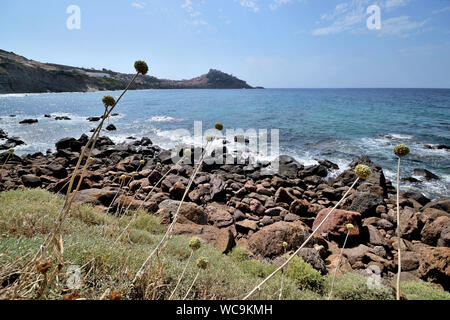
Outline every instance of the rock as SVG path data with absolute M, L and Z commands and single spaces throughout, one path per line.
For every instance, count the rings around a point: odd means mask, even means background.
M 254 231 L 258 230 L 258 225 L 256 221 L 255 221 L 247 219 L 240 221 L 236 222 L 236 226 L 237 230 L 238 231 L 242 233 L 248 233 L 249 230 Z
M 302 178 L 309 176 L 315 176 L 326 177 L 328 174 L 327 168 L 325 166 L 318 164 L 320 165 L 315 165 L 307 167 L 302 170 L 298 173 L 299 177 Z
M 424 245 L 420 251 L 420 256 L 421 256 L 419 269 L 418 270 L 420 277 L 424 280 L 437 283 L 441 285 L 446 291 L 450 291 L 450 248 L 446 247 L 441 247 L 435 248 Z
M 348 260 L 351 265 L 353 265 L 357 263 L 357 262 L 361 262 L 366 255 L 368 253 L 371 251 L 370 248 L 362 244 L 358 246 L 353 248 L 347 248 L 343 249 L 343 254 Z
M 450 218 L 446 216 L 441 216 L 433 221 L 429 220 L 424 226 L 421 231 L 420 236 L 421 234 L 421 241 L 426 244 L 433 246 L 436 246 L 438 241 L 441 236 L 441 234 L 446 228 L 450 227 Z
M 317 160 L 319 164 L 323 166 L 328 169 L 338 170 L 339 168 L 340 167 L 336 164 L 328 160 Z
M 20 120 L 19 124 L 31 124 L 36 123 L 39 121 L 36 119 L 26 119 L 21 121 Z
M 349 240 L 352 240 L 356 238 L 360 235 L 361 221 L 361 216 L 358 212 L 336 209 L 328 218 L 317 231 L 318 235 L 319 234 L 325 233 L 334 238 L 341 240 L 346 236 L 348 231 L 346 227 L 347 224 L 353 224 L 354 229 L 350 231 L 349 236 Z M 318 214 L 313 224 L 313 230 L 315 230 L 330 211 L 332 209 L 322 209 Z
M 450 213 L 450 198 L 442 198 L 433 201 L 424 206 L 423 210 L 424 209 L 431 208 L 440 210 Z
M 286 211 L 284 208 L 280 207 L 274 207 L 266 210 L 264 214 L 270 216 L 280 216 L 281 214 L 281 212 Z
M 36 188 L 40 187 L 42 183 L 40 178 L 32 174 L 26 174 L 28 175 L 24 175 L 21 177 L 22 183 L 23 183 L 25 187 L 32 188 Z
M 450 226 L 447 226 L 441 233 L 440 237 L 437 242 L 437 246 L 440 247 L 450 247 Z
M 293 158 L 289 156 L 285 155 L 282 155 L 273 161 L 275 164 L 278 160 L 278 175 L 283 176 L 281 177 L 293 178 L 291 179 L 297 178 L 298 171 L 304 167 Z
M 97 122 L 101 120 L 101 117 L 97 117 L 96 116 L 92 117 L 88 117 L 87 120 L 91 122 Z
M 234 209 L 227 206 L 214 202 L 209 204 L 208 204 L 205 210 L 207 217 L 208 222 L 216 227 L 220 228 L 227 227 L 233 224 L 234 220 L 233 217 Z
M 182 182 L 178 181 L 170 188 L 169 192 L 172 198 L 176 200 L 181 200 L 186 190 L 186 188 Z
M 78 191 L 74 201 L 82 203 L 89 203 L 95 205 L 101 205 L 107 207 L 109 207 L 117 193 L 117 191 L 109 188 L 99 189 L 90 188 L 92 189 L 87 189 Z
M 379 195 L 367 192 L 355 192 L 352 202 L 349 208 L 350 211 L 355 211 L 361 213 L 362 217 L 368 217 L 377 215 L 376 210 L 379 205 L 385 205 L 383 197 Z
M 401 194 L 402 197 L 410 199 L 413 199 L 419 203 L 423 206 L 429 203 L 430 201 L 430 199 L 429 199 L 421 193 L 419 192 L 413 192 L 409 191 Z
M 1 128 L 0 131 L 0 139 L 7 139 L 8 137 L 7 133 L 3 130 Z
M 308 211 L 310 204 L 307 200 L 302 200 L 296 199 L 290 204 L 289 211 L 294 214 L 299 216 L 304 217 L 308 215 Z
M 194 202 L 198 204 L 206 203 L 211 200 L 210 193 L 210 188 L 209 184 L 202 184 L 189 193 L 189 198 Z
M 82 146 L 80 142 L 77 140 L 73 138 L 64 138 L 60 140 L 55 144 L 57 150 L 66 149 L 76 152 L 78 152 L 80 151 Z
M 369 235 L 369 243 L 375 245 L 382 245 L 380 246 L 386 245 L 386 242 L 383 236 L 377 228 L 371 225 L 367 226 L 367 227 Z
M 113 131 L 117 130 L 116 126 L 112 124 L 109 124 L 106 128 L 107 131 Z
M 413 175 L 419 176 L 423 178 L 428 181 L 431 180 L 439 180 L 440 178 L 436 175 L 429 171 L 425 169 L 419 168 L 417 168 L 413 170 Z
M 191 222 L 203 225 L 207 224 L 207 217 L 205 213 L 201 207 L 193 203 L 189 203 L 183 202 L 183 203 L 180 209 L 178 220 L 179 223 L 186 223 Z M 165 200 L 159 204 L 159 209 L 156 214 L 166 223 L 171 223 L 173 216 L 177 212 L 180 202 L 181 201 L 172 200 Z
M 417 270 L 420 264 L 420 257 L 421 257 L 419 253 L 411 251 L 404 251 L 406 252 L 402 252 L 402 271 L 410 271 Z M 398 260 L 397 253 L 394 258 L 394 261 L 397 263 Z
M 182 235 L 188 238 L 197 237 L 211 245 L 221 252 L 225 253 L 231 249 L 235 244 L 233 235 L 229 229 L 220 229 L 216 227 L 207 225 L 187 224 L 176 223 L 173 230 L 173 234 L 178 235 Z
M 293 222 L 301 220 L 299 219 L 301 218 L 297 215 L 292 213 L 288 213 L 284 218 L 284 221 L 289 222 Z
M 416 212 L 412 208 L 406 207 L 404 209 L 400 211 L 400 226 L 402 238 L 408 239 L 409 240 L 418 238 L 419 234 L 418 220 Z
M 57 163 L 50 163 L 46 168 L 52 172 L 52 176 L 59 179 L 63 179 L 67 177 L 68 175 L 66 168 L 61 165 Z
M 304 261 L 308 263 L 315 269 L 321 272 L 322 275 L 327 273 L 327 270 L 325 262 L 322 259 L 318 251 L 314 248 L 302 248 L 299 252 L 298 254 Z
M 148 179 L 151 184 L 154 185 L 162 179 L 163 175 L 158 171 L 154 170 L 149 174 Z
M 255 199 L 252 199 L 251 198 L 249 207 L 251 212 L 255 214 L 260 216 L 264 214 L 266 210 L 259 200 Z
M 56 119 L 55 120 L 59 121 L 61 120 L 65 120 L 67 121 L 72 119 L 66 116 L 58 116 L 54 118 Z
M 280 221 L 265 227 L 251 235 L 249 239 L 249 245 L 253 253 L 265 257 L 271 257 L 283 254 L 284 253 L 283 242 L 287 242 L 288 246 L 285 250 L 289 251 L 298 248 L 306 239 L 310 233 L 310 229 L 301 222 L 294 222 L 292 223 Z M 311 242 L 308 246 L 312 246 Z
M 217 177 L 212 177 L 210 180 L 210 195 L 212 200 L 216 200 L 216 201 L 220 200 L 224 200 L 225 194 L 225 182 L 219 178 Z
M 289 193 L 285 188 L 281 187 L 277 190 L 274 199 L 276 203 L 285 203 L 290 205 L 296 198 Z

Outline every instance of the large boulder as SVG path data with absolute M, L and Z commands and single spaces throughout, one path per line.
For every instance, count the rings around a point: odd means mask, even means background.
M 450 213 L 450 198 L 442 198 L 433 201 L 424 206 L 423 210 L 424 209 L 431 208 L 440 210 Z
M 304 261 L 308 263 L 315 269 L 319 271 L 323 274 L 326 274 L 327 272 L 326 264 L 325 263 L 322 259 L 318 251 L 314 248 L 302 248 L 299 252 L 298 254 Z
M 284 253 L 283 242 L 288 244 L 286 250 L 293 250 L 299 247 L 306 239 L 310 234 L 310 230 L 306 225 L 299 221 L 290 223 L 288 222 L 280 221 L 264 227 L 250 236 L 249 241 L 249 245 L 253 253 L 254 253 L 263 257 L 273 257 Z M 311 242 L 308 246 L 312 246 Z
M 280 187 L 276 192 L 274 198 L 275 202 L 278 203 L 285 203 L 289 205 L 296 199 L 291 193 L 284 188 L 282 187 Z
M 76 152 L 79 152 L 81 149 L 82 145 L 79 141 L 74 138 L 64 138 L 60 140 L 55 144 L 57 150 L 66 149 Z
M 101 205 L 107 207 L 109 207 L 117 194 L 117 190 L 109 189 L 111 188 L 97 189 L 92 188 L 78 191 L 76 196 L 74 200 L 75 202 L 84 203 L 89 203 L 95 205 Z
M 173 234 L 178 235 L 182 235 L 189 238 L 196 236 L 205 242 L 213 246 L 218 250 L 223 253 L 225 253 L 231 249 L 235 244 L 233 234 L 229 229 L 225 228 L 219 228 L 209 225 L 187 224 L 176 223 L 173 230 Z
M 441 233 L 446 229 L 450 227 L 450 218 L 446 216 L 441 216 L 433 221 L 429 220 L 422 229 L 421 234 L 421 240 L 422 242 L 432 246 L 436 246 L 439 239 L 441 237 Z
M 204 211 L 203 208 L 193 203 L 183 202 L 181 206 L 178 218 L 178 223 L 193 223 L 203 225 L 207 224 L 207 216 Z M 180 203 L 180 201 L 172 200 L 165 200 L 159 204 L 159 209 L 156 214 L 161 217 L 162 221 L 166 223 L 170 223 L 177 211 Z
M 420 264 L 418 271 L 421 278 L 427 281 L 434 282 L 440 284 L 445 290 L 450 291 L 450 247 L 440 247 L 436 248 L 425 245 L 421 245 L 419 251 L 421 255 Z
M 372 193 L 368 192 L 355 192 L 352 202 L 349 208 L 350 211 L 355 211 L 360 213 L 364 217 L 376 216 L 377 214 L 376 210 L 379 205 L 384 205 L 385 203 L 383 197 L 377 194 Z
M 279 169 L 277 173 L 278 173 L 279 176 L 292 179 L 297 178 L 298 171 L 302 169 L 303 169 L 303 165 L 301 164 L 292 157 L 286 155 L 282 155 L 273 161 L 275 162 L 279 161 L 278 162 Z
M 348 231 L 346 227 L 347 224 L 353 224 L 354 229 L 350 231 L 349 235 L 349 239 L 352 240 L 356 238 L 360 235 L 361 231 L 361 214 L 357 212 L 344 210 L 336 209 L 321 226 L 318 230 L 318 234 L 328 234 L 329 237 L 339 240 L 341 240 L 346 236 Z M 328 214 L 331 209 L 330 208 L 326 209 L 322 209 L 318 214 L 313 224 L 313 230 L 315 230 Z
M 234 208 L 229 207 L 215 202 L 208 204 L 208 206 L 204 209 L 207 216 L 208 223 L 220 228 L 227 227 L 233 224 L 234 220 L 233 218 Z
M 28 175 L 23 175 L 21 178 L 22 182 L 26 188 L 37 188 L 41 186 L 42 184 L 42 182 L 40 178 L 32 174 L 26 174 Z

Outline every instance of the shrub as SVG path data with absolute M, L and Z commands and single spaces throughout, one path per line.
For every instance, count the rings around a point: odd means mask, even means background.
M 233 248 L 229 255 L 233 261 L 240 262 L 245 261 L 250 259 L 250 255 L 248 251 L 244 248 L 238 246 Z
M 323 279 L 319 271 L 315 270 L 311 265 L 305 262 L 301 257 L 295 256 L 291 262 L 288 266 L 286 274 L 288 278 L 290 278 L 295 281 L 295 282 L 301 290 L 307 289 L 312 290 L 318 292 L 322 292 L 323 286 Z
M 421 281 L 406 281 L 401 283 L 401 291 L 406 294 L 408 300 L 450 300 L 450 293 L 441 289 L 430 283 L 425 282 Z
M 367 278 L 361 275 L 354 273 L 345 273 L 345 274 L 337 276 L 335 282 L 333 292 L 333 298 L 341 300 L 389 300 L 393 299 L 392 293 L 389 289 L 382 285 L 376 289 L 370 289 L 367 285 Z M 330 290 L 332 281 L 332 277 L 327 276 L 324 284 L 326 292 Z

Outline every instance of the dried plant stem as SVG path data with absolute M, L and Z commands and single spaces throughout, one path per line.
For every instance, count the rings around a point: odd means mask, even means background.
M 191 285 L 185 295 L 183 299 L 183 300 L 187 300 L 186 299 L 188 296 L 194 285 L 200 274 L 200 271 L 198 271 Z
M 6 164 L 9 160 L 11 156 L 11 153 L 8 153 L 8 154 L 5 161 L 2 165 L 0 169 L 0 179 L 2 179 L 3 170 Z
M 342 202 L 353 188 L 359 180 L 360 178 L 358 177 L 351 186 L 346 192 L 339 202 L 335 205 L 316 228 L 297 250 L 279 267 L 267 277 L 253 289 L 242 299 L 246 300 L 253 295 L 256 291 L 260 290 L 263 285 L 270 279 L 287 265 L 298 253 L 312 238 L 320 227 L 321 227 L 328 218 Z
M 192 249 L 189 257 L 181 274 L 174 289 L 169 297 L 169 300 L 172 300 L 172 298 L 176 291 L 183 278 L 189 264 L 194 252 Z
M 139 270 L 136 275 L 133 281 L 134 285 L 138 279 L 141 278 L 144 273 L 147 266 L 151 260 L 155 253 L 159 252 L 163 246 L 170 237 L 173 229 L 178 218 L 178 216 L 185 198 L 188 193 L 193 182 L 195 178 L 203 163 L 207 150 L 210 141 L 208 141 L 203 152 L 198 164 L 191 177 L 175 214 L 172 221 L 163 237 L 148 257 Z
M 396 299 L 400 301 L 400 287 L 401 265 L 401 237 L 400 216 L 399 202 L 400 182 L 400 157 L 398 157 L 397 179 L 397 193 L 396 197 L 397 207 L 397 229 L 398 251 L 398 271 L 397 275 L 396 292 Z
M 345 247 L 349 236 L 350 230 L 348 230 L 343 245 L 343 247 L 341 248 L 339 257 L 338 262 L 335 268 L 333 276 L 331 288 L 328 298 L 328 300 L 330 300 L 332 296 L 335 280 L 338 268 L 339 268 L 341 261 L 343 253 L 343 251 Z
M 123 181 L 121 180 L 119 188 L 116 193 L 113 199 L 109 205 L 106 211 L 106 213 L 109 213 L 109 211 L 111 207 L 115 201 L 119 194 L 122 189 L 123 185 Z

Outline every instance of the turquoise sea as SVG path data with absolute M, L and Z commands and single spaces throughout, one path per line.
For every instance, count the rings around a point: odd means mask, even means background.
M 405 188 L 420 190 L 427 194 L 435 196 L 448 196 L 450 188 L 450 151 L 443 149 L 431 149 L 437 145 L 450 145 L 450 90 L 446 89 L 266 89 L 262 90 L 145 90 L 128 92 L 115 110 L 121 115 L 110 119 L 118 130 L 107 134 L 116 142 L 125 141 L 127 137 L 149 136 L 154 143 L 164 148 L 172 147 L 181 142 L 189 142 L 189 138 L 174 134 L 173 130 L 182 128 L 192 131 L 195 119 L 203 121 L 203 129 L 212 127 L 216 121 L 221 121 L 226 128 L 257 129 L 280 129 L 280 153 L 291 155 L 306 164 L 313 164 L 316 158 L 332 160 L 344 169 L 354 157 L 366 154 L 383 167 L 388 178 L 395 177 L 396 162 L 391 150 L 395 144 L 404 143 L 410 146 L 411 154 L 403 160 L 402 176 L 411 176 L 414 168 L 425 168 L 438 175 L 440 180 L 405 185 Z M 64 137 L 77 137 L 95 127 L 95 123 L 85 120 L 90 116 L 100 116 L 103 112 L 101 99 L 105 92 L 88 93 L 61 93 L 0 95 L 0 127 L 10 135 L 19 137 L 27 143 L 17 148 L 18 153 L 44 152 L 50 148 L 54 148 L 54 143 Z M 71 121 L 57 121 L 52 118 L 45 118 L 44 114 L 69 116 Z M 31 125 L 20 125 L 19 121 L 27 118 L 37 118 L 39 123 Z M 117 97 L 120 92 L 107 92 Z

